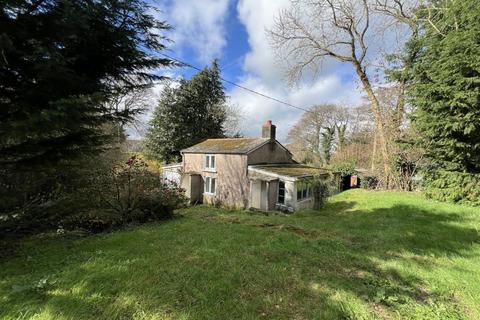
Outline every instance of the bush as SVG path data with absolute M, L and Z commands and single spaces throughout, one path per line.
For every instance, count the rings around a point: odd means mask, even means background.
M 112 210 L 98 209 L 90 209 L 70 216 L 60 221 L 59 228 L 68 230 L 83 229 L 95 233 L 101 232 L 118 227 L 124 224 L 124 222 L 119 214 Z
M 336 172 L 340 172 L 342 176 L 346 176 L 355 174 L 355 162 L 353 161 L 341 161 L 343 162 L 339 162 L 332 164 L 331 169 Z
M 68 230 L 83 229 L 93 232 L 100 232 L 133 222 L 143 222 L 171 218 L 174 209 L 184 206 L 187 202 L 183 190 L 175 184 L 165 182 L 157 170 L 150 170 L 147 164 L 136 156 L 123 160 L 124 155 L 117 152 L 110 152 L 64 168 L 56 168 L 47 173 L 20 173 L 0 176 L 0 234 L 12 234 L 19 235 L 43 232 L 59 228 Z M 16 182 L 22 182 L 18 187 Z
M 150 171 L 145 161 L 134 155 L 125 162 L 117 165 L 109 170 L 99 172 L 93 176 L 92 184 L 94 193 L 99 206 L 113 210 L 123 217 L 123 220 L 128 221 L 132 220 L 132 211 L 140 210 L 153 217 L 157 216 L 166 216 L 160 211 L 165 210 L 170 212 L 174 209 L 182 206 L 186 203 L 184 190 L 180 188 L 174 183 L 165 181 L 159 172 Z
M 167 183 L 163 182 L 160 187 L 145 192 L 140 198 L 138 208 L 144 215 L 144 217 L 151 219 L 166 219 L 171 218 L 174 209 L 186 206 L 188 201 L 185 195 L 185 191 L 172 182 Z
M 377 189 L 379 184 L 379 181 L 377 177 L 375 176 L 362 176 L 364 175 L 360 176 L 360 184 L 361 188 L 369 190 Z
M 334 183 L 333 174 L 329 173 L 327 174 L 318 174 L 314 175 L 310 182 L 312 189 L 314 201 L 314 209 L 317 210 L 321 208 L 326 202 L 328 197 L 332 192 L 331 192 L 334 187 L 333 184 Z
M 446 202 L 451 202 L 476 206 L 480 206 L 480 174 L 474 174 L 450 171 L 436 170 L 432 171 L 426 172 L 424 176 L 424 192 L 427 197 L 433 199 Z

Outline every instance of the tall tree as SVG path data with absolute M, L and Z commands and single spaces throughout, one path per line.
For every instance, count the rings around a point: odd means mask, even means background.
M 180 160 L 180 150 L 209 138 L 219 138 L 225 136 L 225 129 L 224 125 L 227 118 L 226 98 L 220 76 L 220 70 L 216 59 L 210 68 L 206 68 L 195 75 L 189 80 L 181 80 L 177 88 L 168 84 L 162 94 L 158 106 L 154 112 L 146 138 L 146 146 L 149 154 L 153 157 L 168 163 Z
M 269 32 L 273 45 L 284 58 L 284 62 L 288 64 L 290 79 L 297 80 L 307 71 L 317 74 L 320 66 L 325 59 L 330 58 L 345 63 L 349 63 L 357 75 L 369 100 L 376 124 L 378 139 L 387 186 L 391 172 L 391 162 L 387 134 L 379 100 L 374 91 L 371 74 L 368 70 L 368 60 L 373 56 L 371 48 L 376 46 L 377 38 L 370 38 L 369 35 L 381 19 L 392 19 L 393 15 L 384 13 L 376 9 L 384 4 L 390 9 L 390 5 L 394 8 L 399 8 L 403 11 L 407 11 L 406 1 L 398 0 L 388 1 L 350 0 L 328 0 L 296 1 L 292 0 L 290 8 L 281 12 L 277 18 L 274 28 Z
M 325 127 L 323 132 L 322 133 L 322 143 L 323 163 L 327 166 L 330 162 L 332 151 L 333 144 L 335 136 L 335 127 Z
M 348 119 L 348 112 L 347 108 L 331 104 L 314 105 L 307 110 L 288 133 L 288 140 L 293 144 L 291 146 L 297 160 L 305 162 L 313 163 L 317 165 L 328 164 L 332 153 L 336 147 L 340 148 L 344 146 L 346 142 L 346 134 Z M 335 134 L 338 129 L 338 133 L 337 140 Z
M 429 158 L 437 168 L 466 173 L 480 173 L 480 7 L 477 0 L 466 0 L 464 1 L 436 1 L 423 13 L 426 15 L 423 26 L 425 33 L 421 40 L 423 45 L 422 53 L 415 63 L 413 84 L 410 91 L 412 103 L 415 107 L 414 118 L 414 124 L 421 136 L 420 142 L 426 151 Z M 436 14 L 430 14 L 433 10 Z
M 119 110 L 110 108 L 106 102 L 123 87 L 128 89 L 146 85 L 161 77 L 154 75 L 150 70 L 172 65 L 171 60 L 156 57 L 156 53 L 164 49 L 165 38 L 159 33 L 169 28 L 167 24 L 156 19 L 148 2 L 140 0 L 100 0 L 96 1 L 74 0 L 5 0 L 0 3 L 0 163 L 17 165 L 21 163 L 29 165 L 66 159 L 100 148 L 106 140 L 105 125 L 128 121 L 133 115 L 126 109 Z

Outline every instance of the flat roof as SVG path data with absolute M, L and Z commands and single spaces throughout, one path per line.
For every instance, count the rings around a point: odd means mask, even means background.
M 264 173 L 268 173 L 280 176 L 296 178 L 312 176 L 316 174 L 319 174 L 331 172 L 331 171 L 326 169 L 309 166 L 301 164 L 271 164 L 269 165 L 253 165 L 249 166 L 249 169 L 253 169 L 255 171 L 261 171 Z

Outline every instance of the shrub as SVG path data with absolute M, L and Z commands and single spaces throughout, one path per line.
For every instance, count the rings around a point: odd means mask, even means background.
M 424 192 L 426 196 L 432 199 L 449 202 L 478 206 L 480 206 L 480 174 L 476 174 L 439 170 L 426 172 L 424 178 Z
M 312 189 L 314 201 L 314 209 L 316 210 L 321 208 L 325 203 L 327 199 L 330 194 L 333 187 L 332 183 L 334 179 L 332 174 L 328 173 L 329 174 L 318 174 L 313 176 L 310 182 Z
M 106 230 L 121 226 L 124 222 L 121 215 L 112 210 L 98 209 L 90 209 L 79 213 L 71 215 L 61 221 L 59 227 L 62 229 L 72 230 L 77 229 L 84 229 L 94 233 L 102 232 Z
M 159 172 L 154 170 L 149 170 L 147 163 L 135 155 L 123 162 L 112 166 L 106 170 L 102 167 L 91 171 L 89 182 L 82 191 L 79 202 L 84 202 L 88 199 L 92 204 L 92 208 L 67 219 L 62 222 L 67 229 L 82 228 L 95 232 L 99 232 L 110 228 L 114 228 L 127 223 L 136 222 L 144 222 L 171 218 L 174 210 L 187 204 L 184 190 L 174 183 L 164 181 Z
M 379 184 L 379 181 L 377 177 L 376 176 L 366 175 L 361 175 L 360 178 L 360 184 L 361 188 L 369 190 L 377 189 Z
M 144 214 L 144 218 L 151 219 L 164 219 L 171 218 L 174 209 L 186 206 L 188 202 L 185 193 L 184 189 L 180 188 L 175 184 L 170 182 L 165 184 L 163 181 L 160 187 L 144 192 L 140 198 L 138 209 Z
M 343 176 L 353 175 L 355 172 L 355 162 L 353 161 L 341 161 L 343 162 L 338 162 L 333 164 L 331 167 L 332 170 L 336 172 L 340 172 L 343 178 Z
M 47 172 L 13 172 L 6 175 L 0 175 L 0 234 L 9 234 L 22 235 L 64 228 L 68 230 L 83 229 L 93 232 L 99 232 L 133 222 L 143 222 L 171 218 L 174 209 L 186 205 L 186 198 L 183 190 L 173 183 L 164 181 L 158 170 L 149 170 L 148 165 L 136 156 L 128 158 L 118 151 L 112 150 L 101 155 L 62 167 L 53 168 Z

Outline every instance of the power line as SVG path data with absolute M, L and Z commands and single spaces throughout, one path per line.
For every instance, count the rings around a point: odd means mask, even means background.
M 289 107 L 293 108 L 307 112 L 311 112 L 313 111 L 300 107 L 296 106 L 287 102 L 281 100 L 267 95 L 236 83 L 220 76 L 220 79 L 224 82 L 232 85 L 247 91 L 254 94 L 258 95 L 270 100 L 280 103 Z M 191 64 L 178 59 L 163 53 L 159 53 L 162 55 L 184 66 L 189 67 L 198 71 L 202 71 L 203 70 Z

